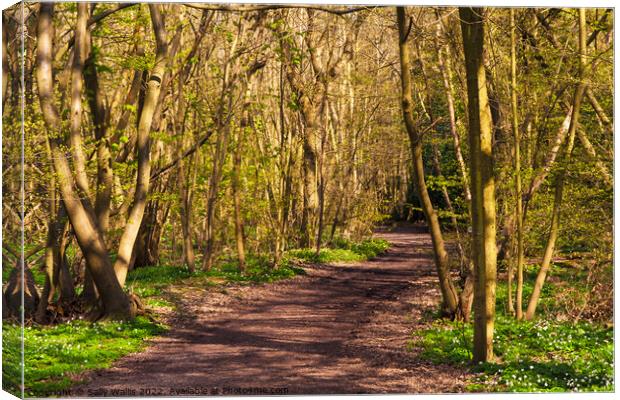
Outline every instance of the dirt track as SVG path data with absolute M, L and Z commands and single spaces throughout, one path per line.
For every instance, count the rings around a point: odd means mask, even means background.
M 464 370 L 446 366 L 435 366 L 418 358 L 418 350 L 406 351 L 413 329 L 427 323 L 423 315 L 437 305 L 439 297 L 430 250 L 430 236 L 420 228 L 409 227 L 378 235 L 393 243 L 387 253 L 372 261 L 346 266 L 321 266 L 307 270 L 309 275 L 282 282 L 256 287 L 231 288 L 224 294 L 210 289 L 181 297 L 183 315 L 174 321 L 172 329 L 144 352 L 123 358 L 110 369 L 89 374 L 89 383 L 76 388 L 80 396 L 247 394 L 328 394 L 461 392 L 466 378 Z

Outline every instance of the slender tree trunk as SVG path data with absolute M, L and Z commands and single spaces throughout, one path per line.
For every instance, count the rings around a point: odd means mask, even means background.
M 303 142 L 303 185 L 304 203 L 303 213 L 302 234 L 302 247 L 308 247 L 312 246 L 312 238 L 319 205 L 319 199 L 317 187 L 317 159 L 316 144 L 319 131 L 316 112 L 313 106 L 308 101 L 303 103 L 303 115 L 305 123 Z
M 168 47 L 163 19 L 160 13 L 160 4 L 149 4 L 152 23 L 156 41 L 156 53 L 155 64 L 148 79 L 146 95 L 139 122 L 137 143 L 138 165 L 136 188 L 133 205 L 129 214 L 128 221 L 120 240 L 117 256 L 114 266 L 115 273 L 120 284 L 124 285 L 130 263 L 135 241 L 143 218 L 147 200 L 147 195 L 149 190 L 151 165 L 150 160 L 150 132 L 155 110 L 160 93 L 162 80 L 164 76 Z
M 604 126 L 613 130 L 613 126 L 611 121 L 607 115 L 602 107 L 597 100 L 591 88 L 587 87 L 585 92 L 587 97 L 589 101 L 596 113 L 601 122 Z
M 77 21 L 75 32 L 75 40 L 71 73 L 70 136 L 70 140 L 76 179 L 76 185 L 82 197 L 90 197 L 88 178 L 86 172 L 86 158 L 84 152 L 82 141 L 81 125 L 82 117 L 82 101 L 83 73 L 86 54 L 87 42 L 87 21 L 89 17 L 88 3 L 77 3 L 78 12 Z
M 224 164 L 226 160 L 226 153 L 228 142 L 230 126 L 228 125 L 222 127 L 218 135 L 215 152 L 212 165 L 213 165 L 208 194 L 207 212 L 206 221 L 206 244 L 203 255 L 202 265 L 202 269 L 207 271 L 211 269 L 213 265 L 215 240 L 214 229 L 216 206 L 220 181 Z
M 437 49 L 438 55 L 439 66 L 442 77 L 448 108 L 448 113 L 450 125 L 450 132 L 452 137 L 457 161 L 461 175 L 465 197 L 469 209 L 471 206 L 471 191 L 470 193 L 468 174 L 464 159 L 462 153 L 460 142 L 460 138 L 458 133 L 456 121 L 456 115 L 454 103 L 454 90 L 452 85 L 450 55 L 448 46 L 445 46 L 446 58 L 444 62 L 443 53 L 440 48 Z
M 408 43 L 408 24 L 404 7 L 397 7 L 397 17 L 399 32 L 399 42 L 401 73 L 401 81 L 402 89 L 401 100 L 405 125 L 409 136 L 413 161 L 414 180 L 420 201 L 431 233 L 436 267 L 443 299 L 443 312 L 448 315 L 455 315 L 458 305 L 458 296 L 450 277 L 448 258 L 438 218 L 429 196 L 424 176 L 424 168 L 422 155 L 423 145 L 420 135 L 416 128 L 413 118 L 413 108 L 410 54 Z
M 40 8 L 38 25 L 37 58 L 37 81 L 41 108 L 50 140 L 50 144 L 54 168 L 58 177 L 61 194 L 78 243 L 87 262 L 87 266 L 98 289 L 102 303 L 104 315 L 109 318 L 120 319 L 131 317 L 131 311 L 128 298 L 116 278 L 108 256 L 108 252 L 101 232 L 99 231 L 94 213 L 82 204 L 80 197 L 73 185 L 74 180 L 68 161 L 62 148 L 62 124 L 54 102 L 52 62 L 53 15 L 54 9 L 54 3 L 41 3 Z
M 50 219 L 48 223 L 48 231 L 44 258 L 45 274 L 46 272 L 44 286 L 37 309 L 35 316 L 35 320 L 39 323 L 46 323 L 47 311 L 48 305 L 52 302 L 54 297 L 59 268 L 57 263 L 58 259 L 59 242 L 59 238 L 62 233 L 59 228 L 59 219 L 56 208 L 56 184 L 53 174 L 48 187 L 48 192 L 50 197 L 49 208 Z
M 514 8 L 510 8 L 511 42 L 511 100 L 512 126 L 514 141 L 514 163 L 515 185 L 515 196 L 516 200 L 514 213 L 515 213 L 517 237 L 517 248 L 516 261 L 517 277 L 516 300 L 516 317 L 519 321 L 523 316 L 522 298 L 523 300 L 523 263 L 524 263 L 522 206 L 521 169 L 520 136 L 518 122 L 517 87 L 516 74 L 517 74 L 516 61 L 516 32 Z M 509 287 L 508 300 L 508 312 L 513 314 L 512 293 L 511 287 Z M 512 280 L 512 267 L 509 268 L 509 279 Z M 510 267 L 513 263 L 509 261 Z
M 317 184 L 318 188 L 317 194 L 318 198 L 318 214 L 317 218 L 316 241 L 316 245 L 315 249 L 318 256 L 320 253 L 322 242 L 322 238 L 324 227 L 325 201 L 325 175 L 323 170 L 324 158 L 324 140 L 322 140 L 321 149 L 317 166 L 318 172 L 318 180 Z
M 493 126 L 487 91 L 483 57 L 484 35 L 483 8 L 460 7 L 459 11 L 463 38 L 467 83 L 469 122 L 470 162 L 470 177 L 472 197 L 473 255 L 475 269 L 474 296 L 474 362 L 493 360 L 493 342 L 495 307 L 496 265 L 495 220 L 495 204 L 493 168 L 492 136 Z
M 180 213 L 183 239 L 183 263 L 188 266 L 189 271 L 193 273 L 195 269 L 195 257 L 193 245 L 193 238 L 191 220 L 191 209 L 193 198 L 193 180 L 194 172 L 190 169 L 193 167 L 193 163 L 189 163 L 190 172 L 187 171 L 185 165 L 185 161 L 181 160 L 179 163 L 179 180 L 181 199 Z
M 537 275 L 525 315 L 525 319 L 530 320 L 534 317 L 539 300 L 541 292 L 545 282 L 547 274 L 550 269 L 556 241 L 559 233 L 559 228 L 564 185 L 568 167 L 571 162 L 575 136 L 579 119 L 582 100 L 587 86 L 585 80 L 586 56 L 586 13 L 585 8 L 579 8 L 579 75 L 580 81 L 574 93 L 571 122 L 568 134 L 568 141 L 565 148 L 563 164 L 558 172 L 556 183 L 550 231 L 540 269 Z
M 94 136 L 97 142 L 97 177 L 95 203 L 95 211 L 100 229 L 105 235 L 109 226 L 111 198 L 114 180 L 111 155 L 107 133 L 107 125 L 105 119 L 105 108 L 103 104 L 103 100 L 99 85 L 98 73 L 94 61 L 92 51 L 86 62 L 84 74 L 84 78 L 86 85 L 88 101 L 92 116 L 94 128 Z
M 70 304 L 76 297 L 75 287 L 72 274 L 71 273 L 67 259 L 67 248 L 69 243 L 70 237 L 68 234 L 70 227 L 64 204 L 61 204 L 58 213 L 57 221 L 60 225 L 58 229 L 60 236 L 58 239 L 58 248 L 56 256 L 58 257 L 58 267 L 57 280 L 53 283 L 56 287 L 59 294 L 59 298 L 58 300 L 60 304 Z
M 178 182 L 180 190 L 180 207 L 179 212 L 181 219 L 182 234 L 183 238 L 182 244 L 183 252 L 183 264 L 187 266 L 190 272 L 193 273 L 195 269 L 195 256 L 193 247 L 193 243 L 191 221 L 191 213 L 193 181 L 192 177 L 194 173 L 191 169 L 195 169 L 191 161 L 187 162 L 189 168 L 186 168 L 186 161 L 181 159 L 186 140 L 185 126 L 187 113 L 184 90 L 186 76 L 184 69 L 179 78 L 177 97 L 177 107 L 175 119 L 175 134 L 180 138 L 181 144 L 177 150 L 177 156 L 180 160 L 178 164 Z
M 231 184 L 233 194 L 233 198 L 235 230 L 235 237 L 237 249 L 239 268 L 241 272 L 245 272 L 245 238 L 242 213 L 241 208 L 241 181 L 240 177 L 241 173 L 241 159 L 243 138 L 245 127 L 242 122 L 241 127 L 237 132 L 237 141 L 233 156 L 233 170 Z

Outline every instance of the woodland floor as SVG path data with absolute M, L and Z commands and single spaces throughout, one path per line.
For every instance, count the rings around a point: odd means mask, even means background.
M 419 348 L 408 349 L 411 332 L 427 326 L 440 298 L 435 276 L 429 235 L 420 227 L 402 227 L 390 232 L 381 232 L 376 234 L 392 244 L 387 252 L 371 261 L 344 265 L 317 265 L 306 268 L 307 275 L 260 286 L 236 286 L 217 291 L 210 287 L 200 290 L 175 290 L 168 292 L 177 304 L 177 312 L 169 318 L 170 331 L 155 340 L 146 351 L 122 358 L 110 369 L 88 373 L 86 383 L 73 389 L 78 396 L 248 394 L 330 394 L 462 392 L 469 377 L 465 368 L 437 365 L 421 359 Z

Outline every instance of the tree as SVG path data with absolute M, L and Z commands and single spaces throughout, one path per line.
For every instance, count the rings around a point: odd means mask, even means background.
M 484 67 L 484 8 L 461 7 L 459 11 L 462 33 L 467 83 L 469 124 L 470 176 L 472 200 L 472 224 L 474 272 L 474 349 L 473 354 L 474 362 L 493 360 L 493 342 L 495 307 L 496 268 L 495 219 L 495 185 L 493 173 L 492 122 L 486 85 L 486 73 Z
M 45 324 L 56 321 L 55 317 L 130 315 L 127 304 L 138 304 L 137 294 L 125 295 L 140 267 L 185 266 L 190 274 L 200 267 L 250 274 L 285 265 L 290 249 L 302 247 L 317 256 L 330 247 L 351 247 L 385 222 L 425 222 L 431 234 L 444 314 L 469 321 L 476 278 L 478 315 L 488 325 L 492 299 L 492 213 L 489 188 L 494 176 L 499 269 L 507 268 L 512 306 L 515 288 L 525 286 L 521 271 L 539 254 L 547 254 L 539 278 L 549 273 L 553 260 L 571 248 L 573 261 L 606 269 L 612 248 L 613 156 L 612 11 L 593 10 L 586 20 L 587 78 L 580 110 L 575 110 L 578 71 L 575 9 L 500 9 L 490 18 L 472 16 L 464 30 L 455 8 L 410 9 L 273 5 L 268 6 L 97 4 L 58 3 L 52 6 L 26 3 L 3 12 L 3 133 L 3 226 L 6 245 L 17 248 L 22 224 L 29 245 L 39 248 L 28 264 L 45 271 L 45 282 L 35 285 L 39 295 L 36 320 Z M 393 24 L 385 24 L 386 18 L 398 21 L 399 44 L 396 48 Z M 598 282 L 609 278 L 592 270 L 589 275 Z M 461 31 L 470 37 L 462 46 Z
M 517 279 L 516 302 L 516 318 L 521 320 L 523 311 L 522 309 L 523 287 L 523 229 L 522 206 L 521 179 L 521 162 L 520 139 L 518 118 L 517 89 L 516 40 L 515 11 L 512 7 L 510 10 L 511 44 L 511 100 L 512 126 L 514 142 L 514 164 L 515 186 L 515 213 L 517 237 L 517 253 L 515 257 L 516 263 Z M 512 289 L 511 285 L 513 272 L 511 267 L 508 271 L 508 311 L 512 313 L 514 310 L 512 300 Z
M 131 316 L 129 300 L 115 276 L 103 236 L 97 224 L 93 210 L 89 203 L 88 199 L 82 199 L 74 185 L 75 179 L 62 147 L 64 146 L 61 120 L 54 102 L 53 87 L 52 58 L 52 40 L 54 29 L 52 21 L 54 10 L 54 3 L 42 3 L 40 7 L 37 34 L 38 43 L 37 50 L 37 79 L 41 108 L 47 128 L 55 171 L 58 177 L 61 194 L 78 242 L 87 262 L 89 270 L 98 289 L 102 303 L 103 312 L 106 317 L 117 319 L 123 319 Z M 81 19 L 87 18 L 84 7 L 80 7 Z M 80 118 L 73 113 L 72 118 Z M 74 91 L 73 96 L 79 95 Z M 79 57 L 78 51 L 75 57 Z
M 563 155 L 564 160 L 557 175 L 551 220 L 551 226 L 545 248 L 542 262 L 534 284 L 534 285 L 524 318 L 530 320 L 534 317 L 540 296 L 547 274 L 550 268 L 556 242 L 559 232 L 560 220 L 564 188 L 566 175 L 571 162 L 574 144 L 575 135 L 579 121 L 581 104 L 587 85 L 585 78 L 585 73 L 587 64 L 586 39 L 586 12 L 584 8 L 579 8 L 579 80 L 574 92 L 570 125 L 568 132 L 568 138 Z
M 410 57 L 408 43 L 410 33 L 411 20 L 408 24 L 404 7 L 397 7 L 397 19 L 399 34 L 399 48 L 401 71 L 401 102 L 405 126 L 409 137 L 413 162 L 414 180 L 416 188 L 432 238 L 435 261 L 443 302 L 442 311 L 448 315 L 455 315 L 458 307 L 458 295 L 450 276 L 448 258 L 437 214 L 430 199 L 426 185 L 424 174 L 424 165 L 422 155 L 422 137 L 415 124 L 413 116 L 413 106 Z

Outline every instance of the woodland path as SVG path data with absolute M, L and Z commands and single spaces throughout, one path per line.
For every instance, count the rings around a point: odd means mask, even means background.
M 392 243 L 389 251 L 371 261 L 337 266 L 321 265 L 307 269 L 308 275 L 261 286 L 228 288 L 224 292 L 211 289 L 201 292 L 185 292 L 179 299 L 181 312 L 172 323 L 170 331 L 158 339 L 144 352 L 124 357 L 109 369 L 88 374 L 88 383 L 76 388 L 81 395 L 130 395 L 279 394 L 328 394 L 461 392 L 467 377 L 464 370 L 450 366 L 436 366 L 419 358 L 419 349 L 406 350 L 412 331 L 429 323 L 427 315 L 437 304 L 440 298 L 434 271 L 430 237 L 422 227 L 410 226 L 376 234 Z

